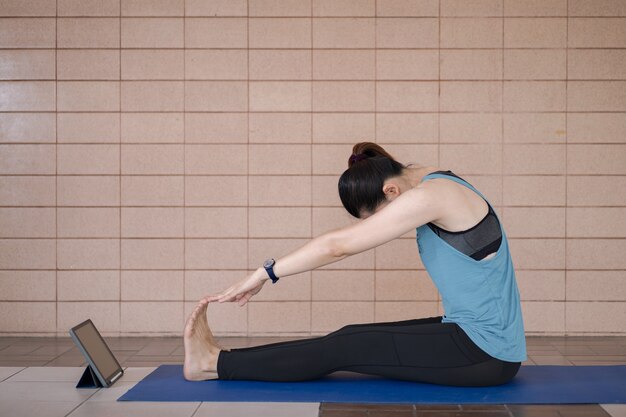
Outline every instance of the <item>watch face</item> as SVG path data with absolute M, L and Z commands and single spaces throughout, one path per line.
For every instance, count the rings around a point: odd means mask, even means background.
M 273 259 L 269 259 L 264 262 L 264 266 L 265 268 L 269 268 L 273 266 L 275 262 L 275 260 Z

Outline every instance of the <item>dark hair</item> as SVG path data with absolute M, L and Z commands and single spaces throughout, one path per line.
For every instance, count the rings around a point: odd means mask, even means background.
M 359 218 L 362 210 L 373 212 L 386 198 L 382 189 L 386 179 L 400 175 L 405 166 L 397 161 L 386 151 L 380 146 L 371 142 L 361 142 L 354 145 L 352 154 L 348 161 L 349 168 L 340 176 L 338 186 L 340 198 L 345 209 L 353 216 Z

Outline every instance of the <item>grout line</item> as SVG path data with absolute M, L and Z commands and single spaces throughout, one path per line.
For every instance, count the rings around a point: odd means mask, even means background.
M 438 104 L 437 115 L 438 121 L 437 128 L 438 126 L 437 137 L 437 166 L 441 165 L 441 103 L 441 1 L 439 1 L 438 8 L 438 48 L 437 52 L 438 74 Z
M 569 0 L 566 0 L 566 12 L 568 16 L 566 20 L 565 64 L 565 136 L 565 200 L 564 204 L 565 208 L 564 225 L 565 229 L 564 240 L 564 292 L 563 325 L 564 332 L 567 332 L 567 289 L 568 267 L 568 244 L 568 230 L 567 226 L 568 202 L 568 196 L 567 192 L 568 186 L 568 142 L 568 125 L 567 121 L 568 117 L 568 61 L 569 52 L 568 50 L 569 36 Z
M 250 270 L 251 259 L 250 258 L 250 155 L 250 75 L 250 32 L 249 25 L 250 21 L 249 10 L 249 1 L 246 1 L 246 18 L 247 46 L 246 50 L 247 60 L 247 147 L 246 145 L 247 153 L 246 189 L 247 190 L 246 199 L 246 225 L 247 229 L 246 242 L 246 267 L 247 271 Z M 245 332 L 246 336 L 249 336 L 250 324 L 250 305 L 246 303 L 246 328 Z
M 516 204 L 503 206 L 513 208 L 536 208 L 540 209 L 551 208 L 563 208 L 563 205 L 525 205 Z M 0 239 L 7 240 L 15 239 L 20 240 L 44 240 L 55 239 L 55 237 L 12 236 L 5 236 Z M 624 205 L 606 205 L 602 206 L 584 205 L 578 205 L 569 208 L 574 209 L 594 208 L 599 209 L 611 209 L 613 208 L 624 209 Z M 117 239 L 120 237 L 110 236 L 63 236 L 62 239 Z M 223 206 L 189 206 L 195 209 L 203 209 L 242 208 L 246 206 L 227 205 Z M 185 236 L 165 236 L 161 237 L 149 236 L 132 236 L 124 239 L 153 239 L 174 238 L 179 239 Z M 125 208 L 179 208 L 182 206 L 174 205 L 150 206 L 136 205 L 129 205 Z M 56 208 L 53 206 L 0 206 L 0 208 L 12 209 L 31 208 Z M 269 209 L 278 207 L 283 208 L 296 208 L 303 209 L 309 206 L 289 206 L 285 205 L 279 206 L 251 206 L 249 207 Z M 624 239 L 619 236 L 582 237 L 574 237 L 577 239 Z M 118 208 L 107 206 L 60 206 L 64 209 L 77 208 Z M 318 205 L 317 208 L 322 208 L 341 209 L 341 206 L 322 205 Z M 214 238 L 227 239 L 240 239 L 244 237 L 227 237 L 214 236 Z M 197 236 L 199 237 L 188 237 L 188 239 L 204 239 L 208 237 Z M 564 236 L 557 237 L 553 236 L 551 238 L 560 239 L 564 239 Z M 307 237 L 292 237 L 290 238 L 302 239 Z
M 503 222 L 506 222 L 506 217 L 503 212 L 504 204 L 504 158 L 505 153 L 504 150 L 505 146 L 504 135 L 504 102 L 505 98 L 504 91 L 504 84 L 505 80 L 504 73 L 505 63 L 504 65 L 505 55 L 504 53 L 505 47 L 504 37 L 505 38 L 504 0 L 502 0 L 502 18 L 501 27 L 502 31 L 501 52 L 501 79 L 500 83 L 501 89 L 501 97 L 500 95 L 501 103 L 500 111 L 501 127 L 501 135 L 500 144 L 501 148 L 500 163 L 500 214 L 503 218 Z
M 564 146 L 564 143 L 547 143 L 543 141 L 535 142 L 511 142 L 507 145 L 518 146 L 534 145 L 551 146 Z M 617 142 L 574 142 L 572 146 L 589 145 L 626 146 L 626 142 L 621 143 Z M 32 145 L 53 146 L 57 142 L 0 142 L 0 145 Z M 164 145 L 180 145 L 183 143 L 177 142 L 125 142 L 124 145 L 153 145 L 157 146 Z M 467 142 L 452 141 L 444 143 L 447 145 L 471 145 L 486 146 L 492 143 L 488 141 L 480 142 Z M 106 148 L 109 145 L 116 144 L 116 142 L 72 142 L 67 145 L 101 145 Z M 105 174 L 98 173 L 94 174 L 60 174 L 60 176 L 109 176 L 118 174 Z M 184 174 L 170 173 L 162 174 L 127 174 L 125 175 L 139 176 L 143 175 L 156 176 L 181 176 Z M 55 174 L 2 174 L 5 176 L 52 176 Z M 316 145 L 338 146 L 349 145 L 348 143 L 326 142 L 320 142 Z M 256 146 L 275 145 L 289 145 L 288 143 L 280 142 L 265 142 L 263 143 L 255 144 Z M 387 145 L 411 145 L 411 143 L 405 142 L 396 142 L 384 141 L 379 143 Z M 426 142 L 412 143 L 417 146 L 438 144 L 440 142 L 434 140 Z M 307 174 L 277 174 L 255 174 L 262 176 L 274 176 L 309 175 Z M 216 146 L 216 144 L 187 142 L 193 146 Z M 625 174 L 572 174 L 580 176 L 601 175 L 624 176 Z M 193 176 L 222 176 L 225 174 L 186 174 Z M 525 175 L 560 175 L 558 174 L 515 174 L 520 176 Z M 244 145 L 247 143 L 239 143 L 233 142 L 225 145 Z M 336 174 L 314 174 L 317 176 L 328 176 Z M 305 146 L 307 144 L 299 143 L 290 145 Z M 553 113 L 563 115 L 563 111 Z M 244 174 L 228 174 L 231 175 L 246 175 Z M 436 113 L 432 112 L 428 114 L 436 115 Z M 66 145 L 66 143 L 60 143 L 60 145 Z M 540 114 L 534 112 L 530 114 Z M 501 114 L 498 112 L 493 114 Z
M 187 177 L 186 162 L 186 147 L 187 143 L 186 138 L 186 109 L 187 93 L 186 52 L 186 18 L 183 17 L 183 79 L 183 109 L 182 113 L 183 133 L 183 240 L 183 269 L 182 274 L 183 278 L 182 283 L 182 319 L 183 327 L 186 322 L 186 316 L 185 311 L 187 298 L 186 295 L 186 277 L 187 273 L 186 262 L 186 245 L 187 247 L 186 234 L 186 213 L 187 209 L 186 192 L 186 181 Z M 183 1 L 183 16 L 186 16 L 186 1 Z M 202 404 L 200 403 L 198 407 Z
M 119 77 L 118 86 L 119 98 L 119 133 L 118 137 L 119 141 L 119 174 L 118 178 L 119 194 L 119 266 L 120 268 L 118 278 L 118 301 L 118 315 L 119 319 L 118 328 L 118 334 L 122 336 L 122 255 L 122 189 L 122 116 L 122 44 L 121 46 L 122 41 L 121 0 L 119 0 L 120 13 L 119 18 L 119 47 L 118 51 L 119 67 Z
M 374 142 L 378 144 L 380 143 L 379 141 L 377 127 L 378 105 L 377 91 L 378 83 L 378 73 L 377 69 L 378 55 L 378 44 L 377 40 L 378 34 L 378 0 L 375 0 L 374 4 L 375 8 L 374 15 L 375 15 L 374 22 L 374 116 Z M 374 248 L 373 254 L 374 252 L 373 285 L 374 285 L 373 310 L 374 317 L 373 322 L 376 322 L 377 318 L 377 297 L 376 293 L 378 274 L 377 262 L 378 253 L 378 249 Z
M 439 299 L 422 299 L 418 300 L 412 299 L 382 299 L 378 301 L 407 303 L 424 302 L 437 302 Z M 567 303 L 623 303 L 623 300 L 593 300 L 586 299 L 582 300 L 571 300 Z M 180 299 L 162 299 L 158 300 L 148 299 L 129 299 L 124 301 L 135 302 L 157 303 L 166 302 L 180 302 Z M 564 303 L 564 298 L 534 298 L 532 299 L 524 299 L 523 302 L 555 302 Z M 67 303 L 102 302 L 103 303 L 114 303 L 116 300 L 107 300 L 101 301 L 89 299 L 69 299 L 63 301 Z M 325 299 L 317 301 L 330 302 L 372 302 L 372 299 L 345 299 Z M 16 299 L 12 300 L 4 300 L 1 302 L 10 303 L 21 303 L 25 302 L 42 303 L 48 303 L 48 300 L 37 300 Z M 278 300 L 272 299 L 254 301 L 260 303 L 264 302 L 273 303 L 278 301 L 301 302 L 305 302 L 308 300 L 295 298 L 293 299 L 282 299 Z M 394 269 L 396 270 L 381 269 L 381 271 L 396 272 L 401 272 L 406 271 L 413 272 L 417 271 L 426 272 L 423 270 L 412 269 Z M 216 271 L 214 272 L 224 271 L 239 272 L 228 270 L 209 270 L 203 269 L 199 271 Z M 330 271 L 355 271 L 353 270 L 341 270 L 327 270 Z M 549 271 L 559 272 L 561 269 L 554 269 Z M 360 270 L 357 272 L 366 272 L 369 270 Z M 165 272 L 164 270 L 157 270 L 156 271 Z M 155 270 L 146 270 L 149 271 L 155 271 Z M 590 270 L 583 270 L 586 272 Z
M 126 79 L 120 80 L 129 83 L 149 83 L 153 84 L 167 82 L 172 84 L 190 81 L 201 83 L 230 83 L 230 84 L 247 82 L 256 83 L 281 83 L 285 82 L 296 83 L 320 82 L 329 83 L 356 83 L 361 84 L 369 82 L 402 83 L 432 83 L 441 81 L 459 83 L 495 83 L 503 80 L 511 82 L 524 83 L 557 83 L 566 81 L 555 78 L 505 78 L 500 79 L 478 78 L 423 78 L 419 79 L 403 78 L 394 79 L 390 78 L 378 79 L 360 78 L 356 79 L 330 78 L 310 80 L 299 78 L 290 79 L 286 78 L 281 80 L 262 78 L 255 79 L 225 78 L 192 78 L 187 80 L 170 78 Z M 59 79 L 60 83 L 103 83 L 112 84 L 121 81 L 108 78 L 77 79 Z M 626 82 L 626 78 L 575 78 L 570 81 L 590 83 L 617 83 Z M 335 113 L 335 110 L 319 111 L 277 110 L 259 110 L 252 113 Z M 0 79 L 4 83 L 56 82 L 52 78 L 30 78 L 28 79 Z M 237 110 L 191 110 L 190 113 L 219 113 L 223 112 L 234 113 L 247 113 L 247 111 Z M 132 110 L 123 113 L 177 113 L 181 110 Z M 100 110 L 79 111 L 75 110 L 65 110 L 58 113 L 78 113 L 82 112 L 97 113 L 117 113 L 120 111 Z M 386 113 L 429 113 L 429 111 L 382 111 Z M 342 112 L 372 113 L 368 110 L 348 110 Z M 464 111 L 474 113 L 494 113 L 489 111 Z M 552 113 L 559 111 L 547 111 L 534 111 L 534 113 Z M 46 111 L 35 110 L 30 112 L 46 113 Z M 29 112 L 21 110 L 2 112 Z M 596 113 L 596 110 L 579 112 Z M 508 49 L 498 49 L 493 51 L 505 51 Z M 624 112 L 624 110 L 615 110 L 611 112 Z M 511 112 L 520 113 L 519 109 Z M 346 51 L 354 50 L 346 47 Z M 460 112 L 456 110 L 448 112 Z M 621 48 L 622 52 L 626 48 Z
M 55 298 L 55 334 L 58 334 L 59 328 L 59 310 L 58 289 L 59 285 L 58 274 L 58 191 L 58 119 L 57 115 L 58 107 L 58 81 L 58 59 L 57 54 L 58 32 L 58 0 L 55 0 L 55 83 L 55 113 L 54 117 L 55 123 Z
M 89 400 L 100 391 L 100 389 L 96 389 L 92 394 L 85 398 L 78 404 L 74 407 L 66 414 L 65 413 L 65 417 L 71 417 L 71 414 L 79 408 L 85 403 Z M 56 358 L 48 362 L 49 363 L 58 358 Z M 47 364 L 44 366 L 48 366 Z
M 496 51 L 502 49 L 499 47 L 470 47 L 466 48 L 458 47 L 444 47 L 440 48 L 434 47 L 388 47 L 380 49 L 391 50 L 407 50 L 411 51 L 432 50 L 457 50 L 461 51 L 474 50 L 491 50 Z M 194 50 L 219 51 L 240 50 L 244 50 L 249 49 L 244 47 L 189 47 L 185 49 Z M 108 50 L 117 51 L 119 48 L 109 47 L 58 47 L 59 50 L 77 51 L 82 50 L 96 50 L 101 51 Z M 596 47 L 590 46 L 573 46 L 568 49 L 579 50 L 623 50 L 625 46 L 618 46 L 612 47 L 600 46 Z M 126 46 L 124 50 L 180 50 L 180 48 L 174 47 L 162 47 Z M 504 47 L 505 50 L 562 50 L 564 47 L 543 47 L 539 46 L 533 47 L 519 47 Z M 264 50 L 285 51 L 296 50 L 305 51 L 310 48 L 285 47 L 275 48 L 267 47 L 253 47 L 249 50 Z M 374 48 L 358 47 L 345 48 L 335 47 L 316 47 L 315 50 L 339 51 L 344 49 L 357 50 L 374 50 Z M 26 47 L 0 47 L 0 50 L 6 50 L 10 51 L 21 50 L 47 50 L 51 47 Z M 140 79 L 139 81 L 146 80 Z
M 626 271 L 625 268 L 606 269 L 592 268 L 571 268 L 570 271 L 588 272 L 590 271 L 597 272 Z M 234 272 L 241 271 L 245 272 L 246 268 L 222 268 L 218 269 L 196 268 L 189 268 L 189 270 L 196 271 L 229 271 Z M 531 268 L 526 267 L 517 269 L 521 271 L 546 271 L 561 272 L 563 267 L 541 268 Z M 119 269 L 111 268 L 101 268 L 97 269 L 83 268 L 67 269 L 61 268 L 60 271 L 116 271 Z M 171 268 L 136 268 L 134 269 L 122 269 L 126 271 L 178 271 Z M 319 270 L 330 271 L 367 271 L 372 269 L 354 268 L 334 268 L 326 267 Z M 412 268 L 380 268 L 380 271 L 425 271 L 424 268 L 410 267 Z M 0 269 L 0 271 L 34 271 L 38 272 L 49 271 L 54 271 L 54 269 L 21 269 L 9 268 L 7 269 Z M 55 300 L 33 300 L 33 302 L 50 302 Z M 410 241 L 414 240 L 410 238 L 404 238 L 401 240 Z M 275 240 L 272 238 L 258 239 L 261 240 Z M 104 301 L 112 302 L 117 300 L 106 300 Z M 18 301 L 16 300 L 1 300 L 4 301 Z M 538 240 L 533 238 L 528 239 L 529 240 Z M 516 239 L 520 241 L 525 239 Z M 598 300 L 603 302 L 606 300 Z
M 484 15 L 439 15 L 445 19 L 497 19 L 501 17 L 519 19 L 564 19 L 568 18 L 577 19 L 626 19 L 626 15 L 580 15 L 570 16 L 568 11 L 565 15 L 508 15 L 504 14 L 488 16 Z M 236 18 L 243 19 L 247 18 L 254 19 L 305 19 L 310 17 L 307 15 L 256 15 L 252 16 L 246 15 L 151 15 L 124 15 L 119 17 L 126 19 L 176 19 L 187 18 L 194 19 L 198 18 L 207 19 L 213 19 Z M 440 17 L 437 15 L 382 15 L 378 16 L 374 15 L 357 16 L 335 15 L 315 15 L 315 19 L 349 19 L 370 20 L 376 17 L 388 19 L 434 19 Z M 58 17 L 64 19 L 113 19 L 119 16 L 113 15 L 64 15 Z M 53 19 L 54 15 L 23 15 L 21 16 L 0 16 L 0 19 Z
M 198 403 L 198 405 L 191 415 L 190 417 L 195 417 L 197 412 L 204 402 L 205 401 L 202 401 Z
M 553 111 L 505 111 L 504 114 L 563 114 L 562 110 L 555 110 Z M 580 114 L 624 114 L 626 111 L 622 110 L 616 110 L 610 111 L 602 110 L 594 111 L 572 111 L 569 113 Z M 119 112 L 109 111 L 59 111 L 58 114 L 114 114 Z M 499 111 L 443 111 L 440 113 L 461 114 L 499 114 Z M 340 114 L 344 113 L 351 114 L 371 114 L 371 111 L 316 111 L 315 114 Z M 378 113 L 389 114 L 431 114 L 436 112 L 430 111 L 382 111 Z M 155 111 L 125 112 L 123 113 L 146 114 L 161 114 L 180 113 L 180 111 L 172 110 L 174 111 Z M 3 111 L 2 114 L 23 113 L 35 113 L 39 114 L 56 113 L 53 111 L 30 111 L 14 110 L 12 111 Z M 233 114 L 248 113 L 244 111 L 190 111 L 187 113 L 214 113 L 218 114 L 223 113 Z M 250 113 L 286 114 L 289 113 L 310 113 L 305 111 L 296 111 L 292 112 L 282 111 L 254 111 Z M 270 144 L 279 144 L 283 145 L 287 144 L 295 146 L 304 145 L 306 143 L 266 142 L 252 142 L 259 145 Z M 200 142 L 196 142 L 193 144 L 203 144 L 215 146 L 222 145 L 220 146 L 235 144 L 246 144 L 244 142 L 205 143 Z M 168 142 L 128 142 L 136 144 L 167 144 Z M 598 144 L 598 142 L 576 142 L 576 144 Z M 609 144 L 624 145 L 624 142 L 605 142 Z M 29 142 L 5 142 L 9 144 L 20 144 Z M 51 142 L 34 142 L 40 144 L 51 144 Z M 115 142 L 96 142 L 105 144 Z M 180 142 L 169 142 L 173 144 L 180 144 Z M 92 144 L 95 142 L 83 142 L 87 144 Z M 408 144 L 405 142 L 398 142 L 398 144 Z M 338 144 L 333 142 L 329 142 L 326 144 Z M 66 142 L 73 144 L 81 142 Z M 476 144 L 476 142 L 467 142 L 470 144 Z M 527 142 L 520 142 L 521 145 Z
M 311 239 L 313 236 L 313 168 L 313 120 L 313 81 L 314 65 L 313 42 L 313 26 L 314 22 L 313 17 L 313 1 L 311 1 L 310 15 L 310 59 L 311 61 L 310 72 L 310 134 L 309 138 L 310 170 L 309 184 L 311 184 L 310 195 L 311 200 L 310 215 L 310 231 Z M 313 271 L 309 271 L 308 277 L 309 281 L 309 330 L 308 334 L 311 335 L 313 331 Z
M 437 145 L 437 158 L 438 168 L 441 164 L 441 0 L 439 0 L 438 3 L 438 48 L 437 52 L 438 60 L 438 107 L 437 116 L 438 120 Z M 437 289 L 437 315 L 444 315 L 441 292 Z
M 115 177 L 119 174 L 62 174 L 58 177 L 87 177 Z M 183 177 L 183 174 L 127 174 L 122 176 L 137 177 Z M 625 177 L 626 174 L 569 174 L 573 177 Z M 2 177 L 55 177 L 55 174 L 3 174 Z M 562 177 L 564 174 L 516 174 L 508 176 L 512 177 Z M 187 176 L 196 177 L 218 177 L 227 175 L 231 177 L 241 177 L 246 175 L 244 174 L 190 174 Z M 284 177 L 308 176 L 308 174 L 287 174 L 283 175 L 269 174 L 256 174 L 256 176 L 263 177 L 275 177 L 279 176 Z M 464 175 L 477 177 L 488 176 L 493 176 L 493 174 L 466 173 Z M 317 174 L 314 176 L 325 177 L 333 177 L 337 175 L 333 174 Z M 105 206 L 102 205 L 93 207 L 119 207 L 117 206 Z M 33 206 L 36 207 L 55 207 L 53 206 Z M 8 207 L 23 207 L 21 206 L 5 206 Z M 207 206 L 210 207 L 222 207 L 220 206 Z M 64 206 L 62 207 L 71 207 L 70 205 Z M 260 206 L 263 207 L 273 207 L 271 206 Z M 152 208 L 157 206 L 148 206 Z M 180 205 L 175 207 L 182 207 Z
M 218 241 L 226 241 L 233 240 L 240 241 L 246 239 L 243 237 L 188 237 L 187 240 Z M 249 238 L 249 240 L 280 240 L 284 241 L 295 240 L 307 240 L 307 237 L 293 237 L 262 236 Z M 570 239 L 581 241 L 595 241 L 599 240 L 610 241 L 625 241 L 623 237 L 574 237 Z M 511 238 L 519 241 L 530 240 L 542 240 L 547 241 L 564 240 L 564 237 L 554 237 L 550 236 L 544 237 L 539 236 L 535 237 L 515 237 Z M 181 240 L 181 237 L 131 237 L 126 240 L 138 240 L 143 241 L 158 240 L 162 241 L 171 240 Z M 69 237 L 63 239 L 71 241 L 90 240 L 88 241 L 116 240 L 119 238 L 103 237 Z M 17 241 L 32 240 L 44 241 L 49 240 L 54 240 L 54 237 L 42 238 L 22 238 L 8 237 L 1 239 L 9 241 L 13 240 Z M 22 269 L 10 268 L 2 268 L 1 270 L 27 270 L 38 271 L 55 270 L 50 268 L 26 268 Z M 61 270 L 89 270 L 89 268 L 58 268 Z M 411 237 L 401 237 L 397 240 L 415 240 Z M 122 270 L 130 270 L 143 269 L 145 268 L 122 268 Z M 545 270 L 553 268 L 532 268 L 531 269 Z M 163 269 L 168 271 L 172 268 L 155 268 L 155 270 Z M 101 270 L 120 270 L 118 269 L 104 268 Z M 587 268 L 582 268 L 579 270 L 587 270 Z M 347 268 L 350 269 L 359 269 L 357 268 Z M 239 270 L 240 268 L 231 268 Z M 606 269 L 597 269 L 600 270 L 608 270 Z M 562 267 L 558 270 L 563 270 Z

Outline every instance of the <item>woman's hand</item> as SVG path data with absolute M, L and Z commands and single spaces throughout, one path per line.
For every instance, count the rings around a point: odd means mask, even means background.
M 259 274 L 255 272 L 243 280 L 233 285 L 221 293 L 216 295 L 207 296 L 204 300 L 221 302 L 230 301 L 237 301 L 241 307 L 248 302 L 252 296 L 258 293 L 269 278 L 259 278 Z

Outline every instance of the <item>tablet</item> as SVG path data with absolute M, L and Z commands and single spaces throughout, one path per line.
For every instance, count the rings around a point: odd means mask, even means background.
M 102 386 L 107 387 L 111 386 L 117 379 L 123 375 L 123 370 L 119 363 L 90 319 L 89 319 L 72 328 L 69 332 L 72 338 L 84 355 L 93 371 L 96 375 Z

